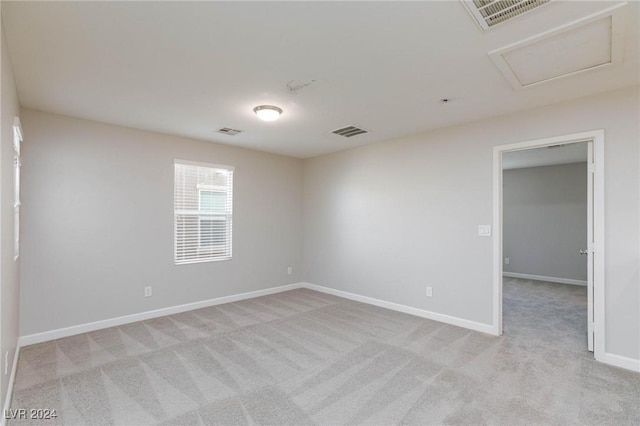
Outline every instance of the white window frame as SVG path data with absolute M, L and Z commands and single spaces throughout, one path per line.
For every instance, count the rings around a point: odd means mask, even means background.
M 208 219 L 204 216 L 200 215 L 198 221 L 198 250 L 202 252 L 210 251 L 214 250 L 218 250 L 224 247 L 224 245 L 202 245 L 202 235 L 201 224 L 202 220 L 215 220 L 213 219 Z M 202 212 L 202 192 L 216 192 L 226 194 L 226 188 L 220 186 L 206 185 L 198 185 L 198 209 Z M 225 218 L 224 220 L 227 227 L 229 226 L 229 221 Z M 228 229 L 226 231 L 228 234 Z
M 184 265 L 197 263 L 223 261 L 232 259 L 232 230 L 233 214 L 232 210 L 233 200 L 233 181 L 234 167 L 232 166 L 175 159 L 174 162 L 174 265 Z M 197 184 L 196 187 L 198 194 L 198 237 L 197 255 L 195 258 L 186 260 L 182 259 L 178 259 L 178 215 L 185 215 L 184 210 L 177 210 L 175 207 L 175 198 L 176 190 L 175 171 L 177 165 L 208 168 L 228 173 L 230 184 L 226 186 Z M 216 216 L 223 216 L 226 224 L 226 239 L 225 244 L 210 246 L 200 246 L 201 236 L 200 219 L 203 212 L 201 202 L 201 191 L 209 191 L 227 193 L 230 198 L 227 202 L 225 212 Z M 210 253 L 221 250 L 226 251 L 224 256 L 214 255 Z M 193 209 L 189 214 L 193 214 Z
M 21 151 L 21 144 L 23 140 L 23 135 L 21 123 L 19 117 L 15 117 L 14 120 L 13 130 L 14 150 L 14 201 L 13 205 L 14 209 L 14 261 L 18 260 L 20 253 L 20 210 L 21 206 L 20 195 L 20 187 Z

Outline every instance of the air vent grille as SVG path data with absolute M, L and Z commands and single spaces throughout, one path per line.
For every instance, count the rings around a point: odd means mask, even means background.
M 218 133 L 229 135 L 236 135 L 243 132 L 241 131 L 243 130 L 239 130 L 226 127 L 224 127 L 217 130 Z
M 347 137 L 351 137 L 362 134 L 367 133 L 369 132 L 365 130 L 352 125 L 348 126 L 334 130 L 331 133 L 342 136 Z
M 512 19 L 545 4 L 549 3 L 550 0 L 461 0 L 484 31 L 498 24 Z

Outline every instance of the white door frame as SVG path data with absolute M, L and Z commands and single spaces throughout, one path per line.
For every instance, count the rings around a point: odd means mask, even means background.
M 579 142 L 593 142 L 593 165 L 589 165 L 589 171 L 593 171 L 593 200 L 594 204 L 593 219 L 593 234 L 594 242 L 592 247 L 594 264 L 593 274 L 594 296 L 593 306 L 594 312 L 594 353 L 595 359 L 604 361 L 605 355 L 605 247 L 604 194 L 604 129 L 590 131 L 497 146 L 493 147 L 493 228 L 494 232 L 493 249 L 493 319 L 492 332 L 496 335 L 503 335 L 503 314 L 502 310 L 503 296 L 502 262 L 503 254 L 503 163 L 503 152 L 514 151 Z

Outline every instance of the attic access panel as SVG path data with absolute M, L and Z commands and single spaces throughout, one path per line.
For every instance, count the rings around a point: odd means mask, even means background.
M 624 10 L 625 2 L 565 25 L 493 51 L 489 52 L 490 58 L 513 87 L 518 90 L 622 62 L 624 50 L 624 41 L 625 21 Z

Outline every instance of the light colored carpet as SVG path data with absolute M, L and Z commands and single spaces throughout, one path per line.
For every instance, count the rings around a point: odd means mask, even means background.
M 505 282 L 505 336 L 499 338 L 303 289 L 98 331 L 23 348 L 20 356 L 12 407 L 57 409 L 56 421 L 32 420 L 32 424 L 123 425 L 165 424 L 170 425 L 220 425 L 465 424 L 640 424 L 640 375 L 595 362 L 586 350 L 586 291 L 581 287 L 510 279 Z

